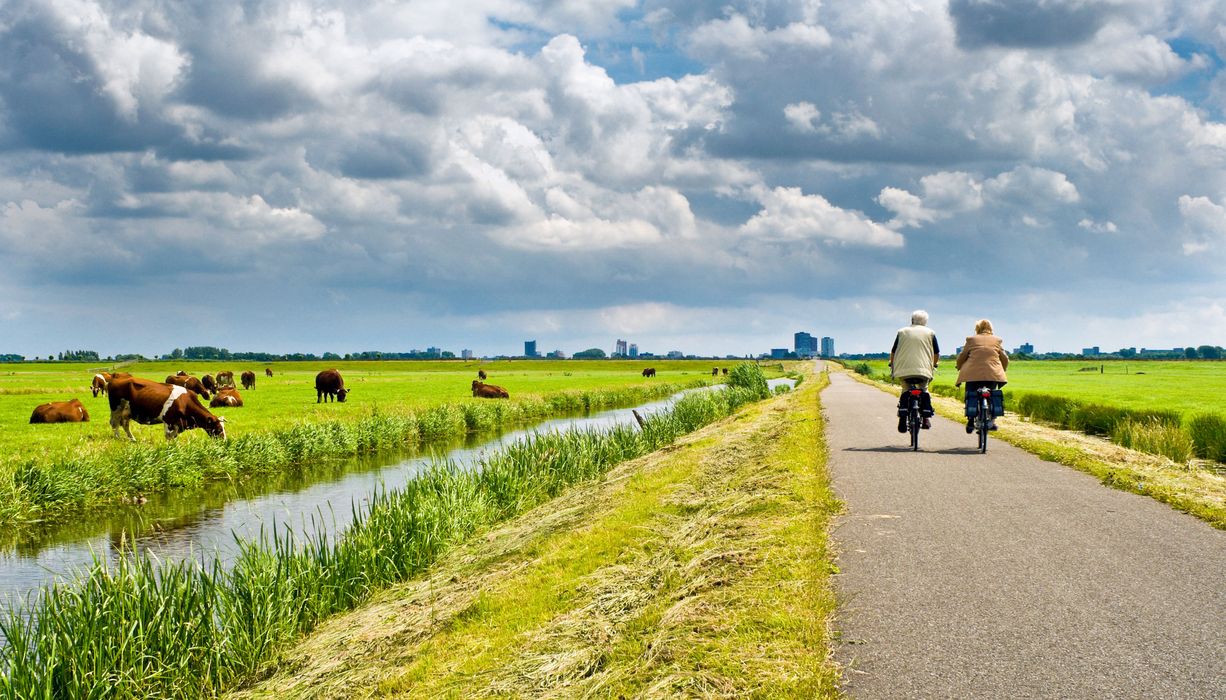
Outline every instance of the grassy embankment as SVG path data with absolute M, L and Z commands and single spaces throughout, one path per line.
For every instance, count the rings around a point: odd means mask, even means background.
M 1226 416 L 1201 412 L 1221 406 L 1220 393 L 1226 390 L 1226 363 L 1184 362 L 1129 362 L 1130 371 L 1144 374 L 1123 374 L 1123 364 L 1106 366 L 1100 375 L 1098 362 L 1010 362 L 1005 418 L 998 420 L 1001 430 L 994 435 L 1044 458 L 1091 474 L 1107 485 L 1154 498 L 1226 530 L 1226 477 L 1221 462 L 1226 455 L 1213 449 L 1213 445 L 1226 445 L 1226 430 L 1220 428 Z M 957 376 L 951 366 L 942 366 L 932 386 L 935 407 L 944 417 L 964 422 L 962 390 L 952 385 Z M 883 362 L 869 364 L 869 374 L 856 374 L 885 388 L 888 382 L 888 369 Z M 1078 398 L 1092 397 L 1104 403 L 1087 403 Z M 1093 365 L 1095 372 L 1080 372 L 1081 368 Z M 1220 443 L 1213 440 L 1221 429 Z M 860 363 L 850 363 L 852 371 Z
M 644 461 L 616 468 L 766 394 L 764 380 L 748 366 L 749 383 L 725 391 L 690 396 L 638 429 L 543 437 L 490 457 L 478 472 L 437 468 L 399 493 L 383 495 L 339 542 L 294 543 L 284 532 L 274 547 L 251 546 L 232 571 L 202 570 L 189 563 L 155 568 L 148 558 L 123 560 L 113 569 L 100 563 L 82 583 L 46 591 L 29 618 L 17 613 L 3 627 L 11 645 L 0 652 L 0 692 L 17 698 L 50 690 L 58 696 L 87 697 L 101 691 L 133 697 L 208 696 L 264 668 L 285 646 L 329 615 L 352 608 L 389 583 L 421 574 L 452 546 L 517 515 L 518 520 L 448 557 L 425 582 L 409 585 L 432 601 L 451 594 L 478 595 L 462 608 L 411 616 L 451 638 L 436 650 L 462 665 L 494 656 L 469 652 L 494 648 L 479 639 L 490 612 L 557 623 L 542 607 L 576 603 L 589 592 L 622 611 L 628 603 L 638 614 L 606 622 L 626 632 L 596 657 L 586 650 L 586 634 L 599 631 L 580 620 L 566 633 L 537 641 L 575 645 L 630 687 L 649 689 L 653 670 L 685 686 L 697 681 L 750 688 L 792 688 L 801 693 L 832 686 L 834 676 L 825 656 L 825 617 L 833 604 L 828 589 L 825 523 L 835 504 L 826 486 L 815 387 L 808 387 L 791 398 L 748 408 L 733 421 Z M 474 554 L 493 570 L 510 566 L 502 586 L 469 587 Z M 531 511 L 573 483 L 598 480 L 549 507 Z M 507 653 L 521 648 L 505 631 L 493 638 Z M 574 608 L 575 615 L 602 613 L 600 605 Z M 424 691 L 401 673 L 389 681 Z M 357 689 L 346 680 L 337 693 L 349 697 Z M 555 679 L 552 661 L 535 670 Z M 570 680 L 591 682 L 591 668 Z M 455 590 L 440 590 L 439 573 Z M 644 651 L 655 663 L 642 665 Z
M 135 375 L 160 380 L 180 369 L 196 375 L 229 369 L 237 375 L 246 368 L 257 372 L 257 388 L 244 392 L 245 407 L 213 410 L 227 419 L 228 442 L 215 442 L 193 431 L 176 442 L 166 443 L 159 428 L 134 427 L 139 443 L 131 445 L 112 439 L 106 398 L 91 398 L 87 387 L 92 368 L 57 363 L 0 366 L 0 524 L 36 518 L 50 510 L 123 501 L 133 495 L 175 487 L 196 486 L 209 479 L 232 479 L 290 469 L 307 461 L 404 449 L 473 432 L 502 428 L 565 413 L 630 404 L 665 396 L 685 387 L 712 380 L 709 361 L 673 361 L 653 363 L 660 375 L 649 381 L 638 375 L 647 362 L 611 361 L 513 361 L 482 363 L 434 362 L 272 363 L 275 377 L 264 377 L 262 363 L 146 363 L 123 368 Z M 91 411 L 92 423 L 29 426 L 29 412 L 39 403 L 78 396 Z M 352 393 L 346 404 L 315 404 L 314 374 L 327 366 L 340 368 Z M 510 402 L 471 399 L 470 384 L 479 367 L 513 394 Z
M 671 448 L 619 466 L 598 482 L 584 485 L 461 548 L 438 563 L 425 577 L 393 588 L 352 614 L 333 619 L 285 654 L 267 679 L 236 697 L 662 697 L 691 696 L 783 698 L 833 696 L 838 674 L 829 658 L 828 620 L 835 603 L 829 580 L 832 556 L 826 550 L 828 520 L 840 508 L 828 486 L 818 393 L 825 377 L 783 397 L 742 409 L 735 417 L 697 432 Z

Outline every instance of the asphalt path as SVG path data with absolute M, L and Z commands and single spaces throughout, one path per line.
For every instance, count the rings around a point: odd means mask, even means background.
M 1105 487 L 1091 477 L 994 440 L 983 456 L 962 424 L 937 417 L 921 437 L 920 453 L 910 451 L 907 435 L 897 433 L 896 397 L 835 372 L 823 394 L 833 482 L 847 509 L 834 530 L 841 572 L 836 578 L 841 600 L 836 657 L 845 665 L 845 692 L 856 698 L 1226 698 L 1226 533 L 1151 499 Z

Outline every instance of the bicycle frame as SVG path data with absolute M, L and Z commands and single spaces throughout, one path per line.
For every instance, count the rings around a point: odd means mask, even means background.
M 986 453 L 987 447 L 988 435 L 993 417 L 993 411 L 991 399 L 992 390 L 985 387 L 977 389 L 978 406 L 975 426 L 978 437 L 978 448 L 981 453 Z
M 921 401 L 922 391 L 913 384 L 909 385 L 908 392 L 909 399 L 907 416 L 908 428 L 910 435 L 910 444 L 913 451 L 918 451 L 919 443 L 919 435 L 922 423 Z

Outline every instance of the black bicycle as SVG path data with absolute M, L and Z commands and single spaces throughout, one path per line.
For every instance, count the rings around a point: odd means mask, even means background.
M 922 405 L 922 399 L 923 391 L 916 384 L 908 384 L 906 416 L 907 420 L 907 428 L 910 435 L 910 444 L 913 451 L 918 451 L 919 443 L 919 435 L 922 425 L 923 416 Z
M 992 389 L 985 387 L 981 387 L 976 391 L 977 407 L 974 425 L 978 438 L 978 448 L 981 453 L 986 453 L 988 437 L 994 417 L 994 411 L 992 399 Z

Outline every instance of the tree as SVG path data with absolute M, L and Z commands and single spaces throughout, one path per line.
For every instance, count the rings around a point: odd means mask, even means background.
M 1198 353 L 1202 359 L 1213 360 L 1217 360 L 1222 358 L 1221 349 L 1215 346 L 1203 345 L 1197 348 Z
M 573 359 L 601 359 L 606 358 L 606 354 L 601 348 L 589 348 L 589 349 L 577 352 L 573 355 Z
M 1185 349 L 1185 357 L 1188 359 L 1197 359 L 1199 356 L 1197 352 L 1196 348 L 1190 346 Z

